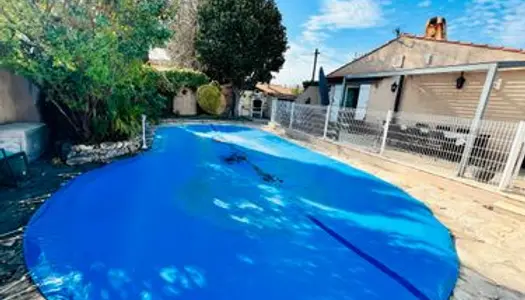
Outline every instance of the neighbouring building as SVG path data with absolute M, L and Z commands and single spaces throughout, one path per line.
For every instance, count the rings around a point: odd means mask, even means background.
M 277 85 L 260 83 L 256 85 L 254 90 L 250 91 L 243 91 L 241 97 L 241 101 L 239 101 L 239 115 L 243 116 L 261 118 L 269 118 L 271 109 L 272 100 L 278 100 L 294 102 L 297 97 L 293 89 Z
M 255 86 L 256 91 L 260 92 L 266 96 L 272 97 L 278 100 L 291 101 L 295 101 L 297 97 L 297 96 L 292 88 L 290 88 L 278 85 L 268 84 L 262 84 L 260 83 Z
M 321 101 L 319 87 L 319 83 L 317 82 L 312 82 L 314 83 L 309 83 L 301 94 L 297 96 L 295 103 L 301 104 L 320 105 L 321 105 Z
M 445 18 L 433 18 L 427 23 L 424 36 L 403 34 L 330 73 L 327 77 L 331 88 L 331 98 L 335 107 L 346 107 L 373 110 L 431 114 L 473 118 L 482 103 L 482 90 L 487 83 L 493 87 L 488 92 L 483 117 L 487 119 L 500 120 L 523 120 L 525 115 L 525 50 L 477 44 L 466 42 L 448 40 Z M 490 66 L 498 64 L 494 74 L 489 74 Z

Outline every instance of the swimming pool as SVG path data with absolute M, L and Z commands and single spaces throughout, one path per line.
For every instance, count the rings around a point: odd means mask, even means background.
M 153 149 L 143 154 L 82 175 L 60 190 L 37 211 L 27 227 L 24 238 L 25 261 L 33 280 L 48 299 L 392 299 L 448 299 L 458 276 L 458 259 L 448 230 L 436 220 L 428 208 L 399 189 L 371 175 L 291 143 L 267 132 L 242 126 L 202 124 L 161 127 L 157 129 Z

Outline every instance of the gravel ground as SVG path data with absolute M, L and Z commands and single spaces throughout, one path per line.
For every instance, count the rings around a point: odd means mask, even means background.
M 25 182 L 18 188 L 0 187 L 0 299 L 6 300 L 21 299 L 43 299 L 28 275 L 23 261 L 22 244 L 22 239 L 24 227 L 38 207 L 49 198 L 52 193 L 76 176 L 100 166 L 101 165 L 91 165 L 79 167 L 70 167 L 62 165 L 54 165 L 48 161 L 40 161 L 31 166 L 29 180 Z M 486 278 L 471 269 L 463 266 L 461 272 L 461 277 L 458 283 L 453 299 L 463 300 L 468 299 L 525 299 L 525 296 L 495 283 L 495 281 Z

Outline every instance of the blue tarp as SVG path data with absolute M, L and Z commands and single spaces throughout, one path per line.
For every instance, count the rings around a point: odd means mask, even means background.
M 188 125 L 158 128 L 153 150 L 139 156 L 112 164 L 81 176 L 60 190 L 37 211 L 27 228 L 24 239 L 25 261 L 33 279 L 47 299 L 302 299 L 448 299 L 458 276 L 458 259 L 449 233 L 424 205 L 397 188 L 373 176 L 259 130 L 235 126 Z

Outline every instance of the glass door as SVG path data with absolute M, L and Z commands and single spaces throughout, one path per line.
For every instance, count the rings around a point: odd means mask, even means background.
M 357 107 L 360 91 L 360 89 L 356 87 L 348 87 L 347 90 L 346 96 L 344 102 L 342 103 L 342 107 L 347 108 L 351 108 L 355 109 Z

